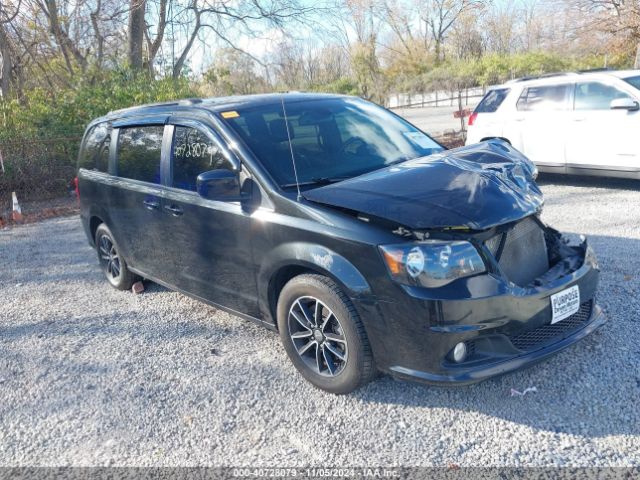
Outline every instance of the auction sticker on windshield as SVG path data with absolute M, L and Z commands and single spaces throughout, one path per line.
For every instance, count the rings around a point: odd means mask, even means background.
M 572 315 L 578 311 L 580 304 L 580 296 L 579 287 L 577 285 L 550 296 L 552 308 L 552 317 L 551 324 L 554 324 Z

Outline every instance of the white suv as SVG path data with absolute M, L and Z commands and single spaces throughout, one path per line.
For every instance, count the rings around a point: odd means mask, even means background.
M 514 80 L 500 86 L 491 87 L 469 118 L 467 145 L 492 138 L 502 138 L 524 153 L 537 165 L 540 171 L 593 175 L 640 178 L 640 70 L 626 71 L 604 71 L 569 73 Z

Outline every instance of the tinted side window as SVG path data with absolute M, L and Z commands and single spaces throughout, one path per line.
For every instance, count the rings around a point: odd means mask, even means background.
M 173 167 L 173 186 L 182 189 L 196 191 L 197 187 L 197 176 L 204 172 L 217 169 L 232 169 L 232 165 L 226 158 L 211 137 L 197 128 L 176 126 L 175 131 L 172 151 Z
M 555 85 L 531 87 L 524 89 L 517 103 L 517 109 L 521 111 L 548 111 L 569 110 L 570 84 L 565 85 Z
M 575 110 L 606 110 L 610 109 L 610 104 L 612 100 L 623 98 L 630 98 L 626 93 L 614 87 L 597 82 L 586 82 L 576 84 L 575 97 Z
M 111 136 L 111 125 L 107 123 L 101 123 L 91 128 L 86 137 L 84 148 L 80 156 L 78 167 L 90 170 L 95 170 L 103 172 L 107 172 L 108 168 L 109 148 Z
M 475 112 L 480 113 L 495 113 L 509 93 L 510 89 L 495 89 L 488 92 L 487 93 L 478 105 L 475 110 Z
M 119 133 L 118 146 L 118 176 L 153 183 L 160 184 L 160 172 L 161 150 L 164 126 L 143 126 L 145 127 L 122 128 Z

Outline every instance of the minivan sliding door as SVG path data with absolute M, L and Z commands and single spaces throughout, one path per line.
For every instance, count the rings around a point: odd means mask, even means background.
M 131 267 L 144 274 L 152 277 L 158 275 L 161 269 L 161 249 L 163 242 L 161 227 L 162 214 L 161 207 L 162 184 L 161 167 L 161 154 L 165 125 L 150 124 L 118 125 L 116 160 L 116 171 L 117 179 L 112 186 L 113 190 L 109 196 L 109 208 L 114 225 L 109 225 L 122 252 Z

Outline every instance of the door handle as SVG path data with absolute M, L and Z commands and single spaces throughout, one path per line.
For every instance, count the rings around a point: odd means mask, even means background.
M 144 200 L 143 203 L 148 210 L 156 210 L 158 209 L 160 205 L 159 202 L 151 200 Z
M 580 122 L 585 120 L 587 118 L 585 117 L 575 117 L 572 119 L 576 122 Z
M 183 210 L 179 207 L 175 205 L 165 205 L 165 207 L 164 208 L 173 215 L 176 216 L 182 215 L 183 214 Z

